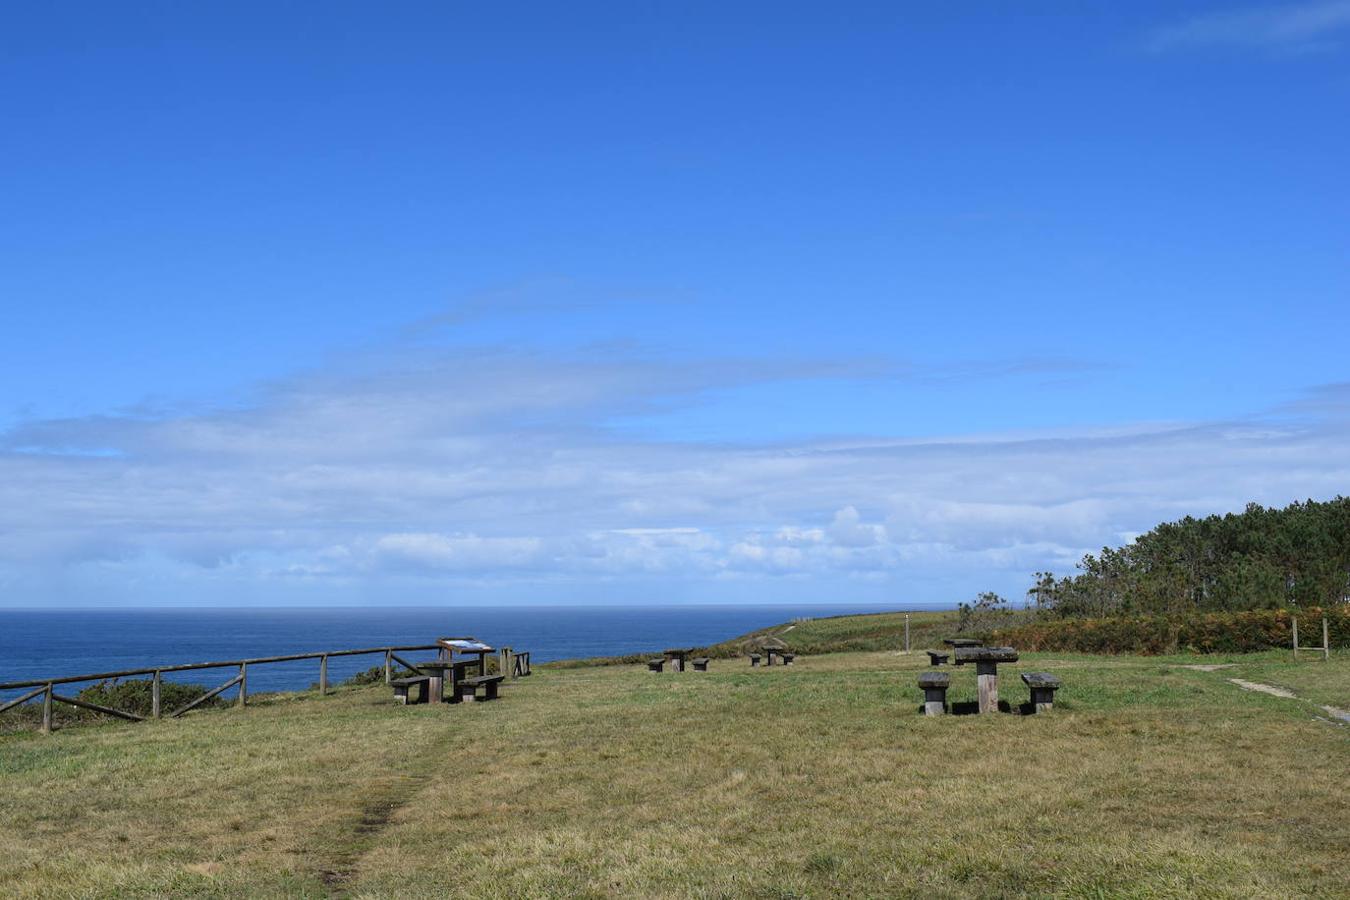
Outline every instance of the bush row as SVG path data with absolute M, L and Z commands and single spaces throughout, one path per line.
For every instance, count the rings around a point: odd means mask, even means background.
M 1026 651 L 1058 651 L 1062 652 L 1164 654 L 1183 652 L 1214 653 L 1248 652 L 1291 647 L 1293 617 L 1299 619 L 1300 647 L 1321 646 L 1321 618 L 1326 614 L 1332 648 L 1350 645 L 1350 606 L 1323 608 L 1261 610 L 1233 613 L 1215 613 L 1182 617 L 1154 616 L 1064 620 L 1037 622 L 994 631 L 993 640 Z

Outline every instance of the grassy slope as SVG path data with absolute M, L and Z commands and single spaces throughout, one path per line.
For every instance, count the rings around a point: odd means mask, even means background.
M 695 655 L 701 654 L 717 658 L 731 658 L 741 655 L 745 643 L 752 638 L 771 635 L 780 637 L 796 651 L 802 653 L 817 653 L 865 650 L 896 650 L 904 648 L 904 618 L 910 616 L 911 647 L 916 650 L 927 646 L 940 647 L 941 638 L 956 634 L 957 614 L 952 611 L 925 611 L 912 613 L 894 612 L 815 618 L 791 624 L 785 623 L 761 629 L 706 647 L 693 648 Z M 633 664 L 660 655 L 661 648 L 653 648 L 652 652 L 609 657 L 555 661 L 543 665 L 549 668 L 584 668 L 599 665 Z
M 659 675 L 624 666 L 543 671 L 506 689 L 502 703 L 398 709 L 381 687 L 271 700 L 245 711 L 209 712 L 184 721 L 69 729 L 52 736 L 0 737 L 0 896 L 267 895 L 445 896 L 462 895 L 651 896 L 1007 895 L 1330 896 L 1350 893 L 1350 805 L 1341 783 L 1350 760 L 1350 730 L 1314 720 L 1308 704 L 1239 691 L 1225 677 L 1272 681 L 1350 707 L 1350 655 L 1292 667 L 1274 655 L 1240 658 L 1239 669 L 1203 673 L 1176 664 L 1223 660 L 1038 655 L 1005 670 L 1004 698 L 1025 699 L 1015 671 L 1047 668 L 1064 676 L 1061 709 L 1051 716 L 922 718 L 914 679 L 923 657 L 863 652 L 803 657 L 792 669 L 751 670 L 742 662 L 718 662 L 709 674 Z M 951 700 L 973 700 L 974 674 L 958 668 Z M 817 628 L 837 631 L 847 624 L 823 619 Z

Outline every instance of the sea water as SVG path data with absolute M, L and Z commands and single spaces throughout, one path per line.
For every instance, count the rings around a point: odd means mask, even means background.
M 684 606 L 372 608 L 0 610 L 0 683 L 178 664 L 369 647 L 430 644 L 441 636 L 471 636 L 531 653 L 531 662 L 659 651 L 666 648 L 705 645 L 796 618 L 876 611 L 856 606 Z M 253 692 L 303 689 L 319 680 L 317 659 L 250 667 L 249 688 Z M 382 655 L 330 658 L 327 676 L 332 684 L 383 662 Z M 178 681 L 214 684 L 233 676 L 227 669 L 166 674 Z M 403 655 L 429 659 L 429 653 Z

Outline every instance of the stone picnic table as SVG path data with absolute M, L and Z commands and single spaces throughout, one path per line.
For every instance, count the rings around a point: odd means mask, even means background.
M 979 713 L 994 713 L 998 711 L 998 682 L 997 667 L 999 663 L 1010 663 L 1018 661 L 1019 657 L 1016 649 L 1009 647 L 955 646 L 955 665 L 959 666 L 968 663 L 976 663 L 979 709 Z

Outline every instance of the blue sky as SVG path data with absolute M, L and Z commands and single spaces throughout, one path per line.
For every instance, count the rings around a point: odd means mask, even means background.
M 1084 551 L 1125 540 L 1161 519 L 1346 492 L 1347 364 L 1340 345 L 1350 321 L 1350 1 L 1305 3 L 1011 4 L 399 4 L 44 4 L 0 12 L 0 474 L 0 604 L 793 600 L 949 604 L 987 587 L 1018 595 L 1036 568 L 1067 570 Z

